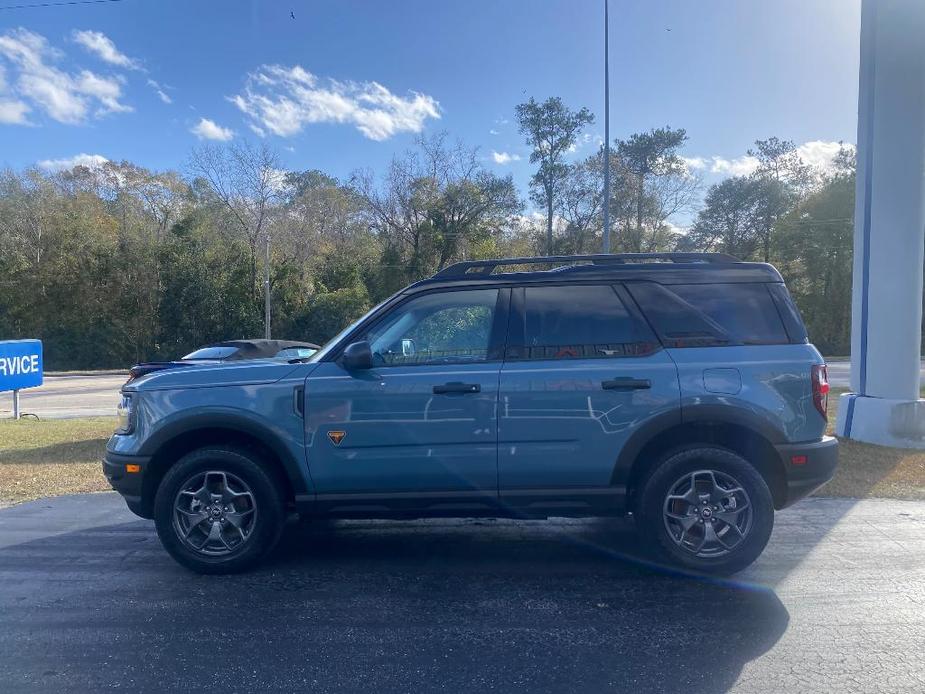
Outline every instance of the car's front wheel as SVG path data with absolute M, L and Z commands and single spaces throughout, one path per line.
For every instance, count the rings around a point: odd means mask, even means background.
M 155 500 L 155 526 L 162 544 L 175 560 L 194 572 L 215 574 L 242 571 L 256 564 L 277 542 L 285 520 L 283 497 L 276 482 L 254 455 L 247 451 L 223 447 L 208 447 L 191 452 L 178 461 L 167 473 L 159 486 Z
M 663 557 L 672 563 L 697 572 L 716 574 L 732 574 L 750 565 L 764 551 L 773 527 L 773 501 L 767 485 L 756 469 L 740 456 L 726 449 L 702 445 L 675 451 L 658 465 L 644 483 L 637 499 L 636 512 L 640 529 L 649 545 L 657 549 Z

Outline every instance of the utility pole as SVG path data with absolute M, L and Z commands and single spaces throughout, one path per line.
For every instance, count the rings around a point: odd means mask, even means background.
M 265 309 L 265 339 L 271 339 L 271 306 L 270 283 L 270 232 L 268 227 L 265 233 L 265 252 L 264 275 Z
M 610 192 L 610 149 L 609 126 L 609 23 L 608 8 L 609 0 L 604 0 L 604 79 L 605 111 L 604 164 L 603 224 L 603 253 L 610 253 L 610 216 L 609 212 Z

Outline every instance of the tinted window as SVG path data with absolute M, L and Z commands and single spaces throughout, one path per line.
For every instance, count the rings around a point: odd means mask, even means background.
M 765 284 L 750 284 L 670 285 L 670 290 L 713 320 L 731 335 L 734 341 L 746 344 L 775 344 L 788 343 L 789 339 L 777 310 Z
M 775 283 L 766 285 L 774 301 L 791 341 L 795 343 L 804 343 L 808 341 L 806 329 L 797 306 L 783 283 Z
M 725 330 L 708 316 L 701 312 L 661 285 L 651 282 L 632 282 L 625 285 L 659 336 L 666 347 L 684 347 L 721 346 L 730 344 L 734 341 Z
M 367 335 L 376 365 L 393 365 L 475 362 L 487 360 L 491 333 L 498 296 L 498 289 L 485 289 L 429 294 L 415 298 L 399 306 L 382 322 L 376 325 Z
M 222 360 L 234 354 L 238 349 L 237 347 L 227 346 L 219 346 L 217 347 L 207 347 L 196 350 L 184 356 L 183 359 L 194 360 Z
M 525 292 L 525 358 L 540 359 L 606 357 L 623 356 L 651 351 L 654 340 L 645 329 L 637 324 L 611 286 L 595 286 L 574 285 L 554 287 L 526 287 Z

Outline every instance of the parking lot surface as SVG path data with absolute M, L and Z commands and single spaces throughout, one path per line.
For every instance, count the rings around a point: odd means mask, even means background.
M 780 514 L 769 548 L 753 567 L 728 582 L 699 579 L 653 569 L 626 556 L 638 553 L 628 522 L 620 520 L 510 520 L 346 521 L 289 527 L 278 551 L 265 566 L 249 574 L 226 577 L 199 577 L 180 568 L 161 549 L 150 522 L 133 517 L 114 493 L 46 499 L 0 510 L 0 681 L 3 692 L 121 689 L 136 691 L 407 691 L 862 692 L 925 692 L 925 503 L 875 500 L 810 499 Z
M 49 419 L 115 415 L 119 397 L 119 390 L 126 380 L 127 373 L 112 374 L 73 375 L 61 376 L 45 376 L 43 386 L 20 391 L 21 412 L 35 415 L 43 419 Z M 9 417 L 12 410 L 12 394 L 8 393 L 0 393 L 0 417 Z

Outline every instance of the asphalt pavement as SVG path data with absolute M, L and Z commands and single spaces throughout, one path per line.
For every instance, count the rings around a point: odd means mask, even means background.
M 665 572 L 628 557 L 638 555 L 629 523 L 622 520 L 501 520 L 349 521 L 289 526 L 280 547 L 263 568 L 240 576 L 207 577 L 191 574 L 174 563 L 160 547 L 150 522 L 133 517 L 114 493 L 46 499 L 0 510 L 0 687 L 4 692 L 124 689 L 142 691 L 570 692 L 925 692 L 925 503 L 876 500 L 809 499 L 780 514 L 769 547 L 757 563 L 731 581 L 712 581 Z
M 105 416 L 115 415 L 120 389 L 127 379 L 127 373 L 85 375 L 45 376 L 43 385 L 36 388 L 21 390 L 20 394 L 21 412 L 38 415 L 41 419 Z M 0 418 L 11 416 L 12 408 L 12 394 L 8 392 L 0 393 Z
M 828 379 L 831 387 L 842 389 L 850 389 L 851 363 L 847 361 L 834 361 L 828 363 L 827 368 Z M 922 360 L 920 368 L 922 383 L 925 384 L 925 360 Z

